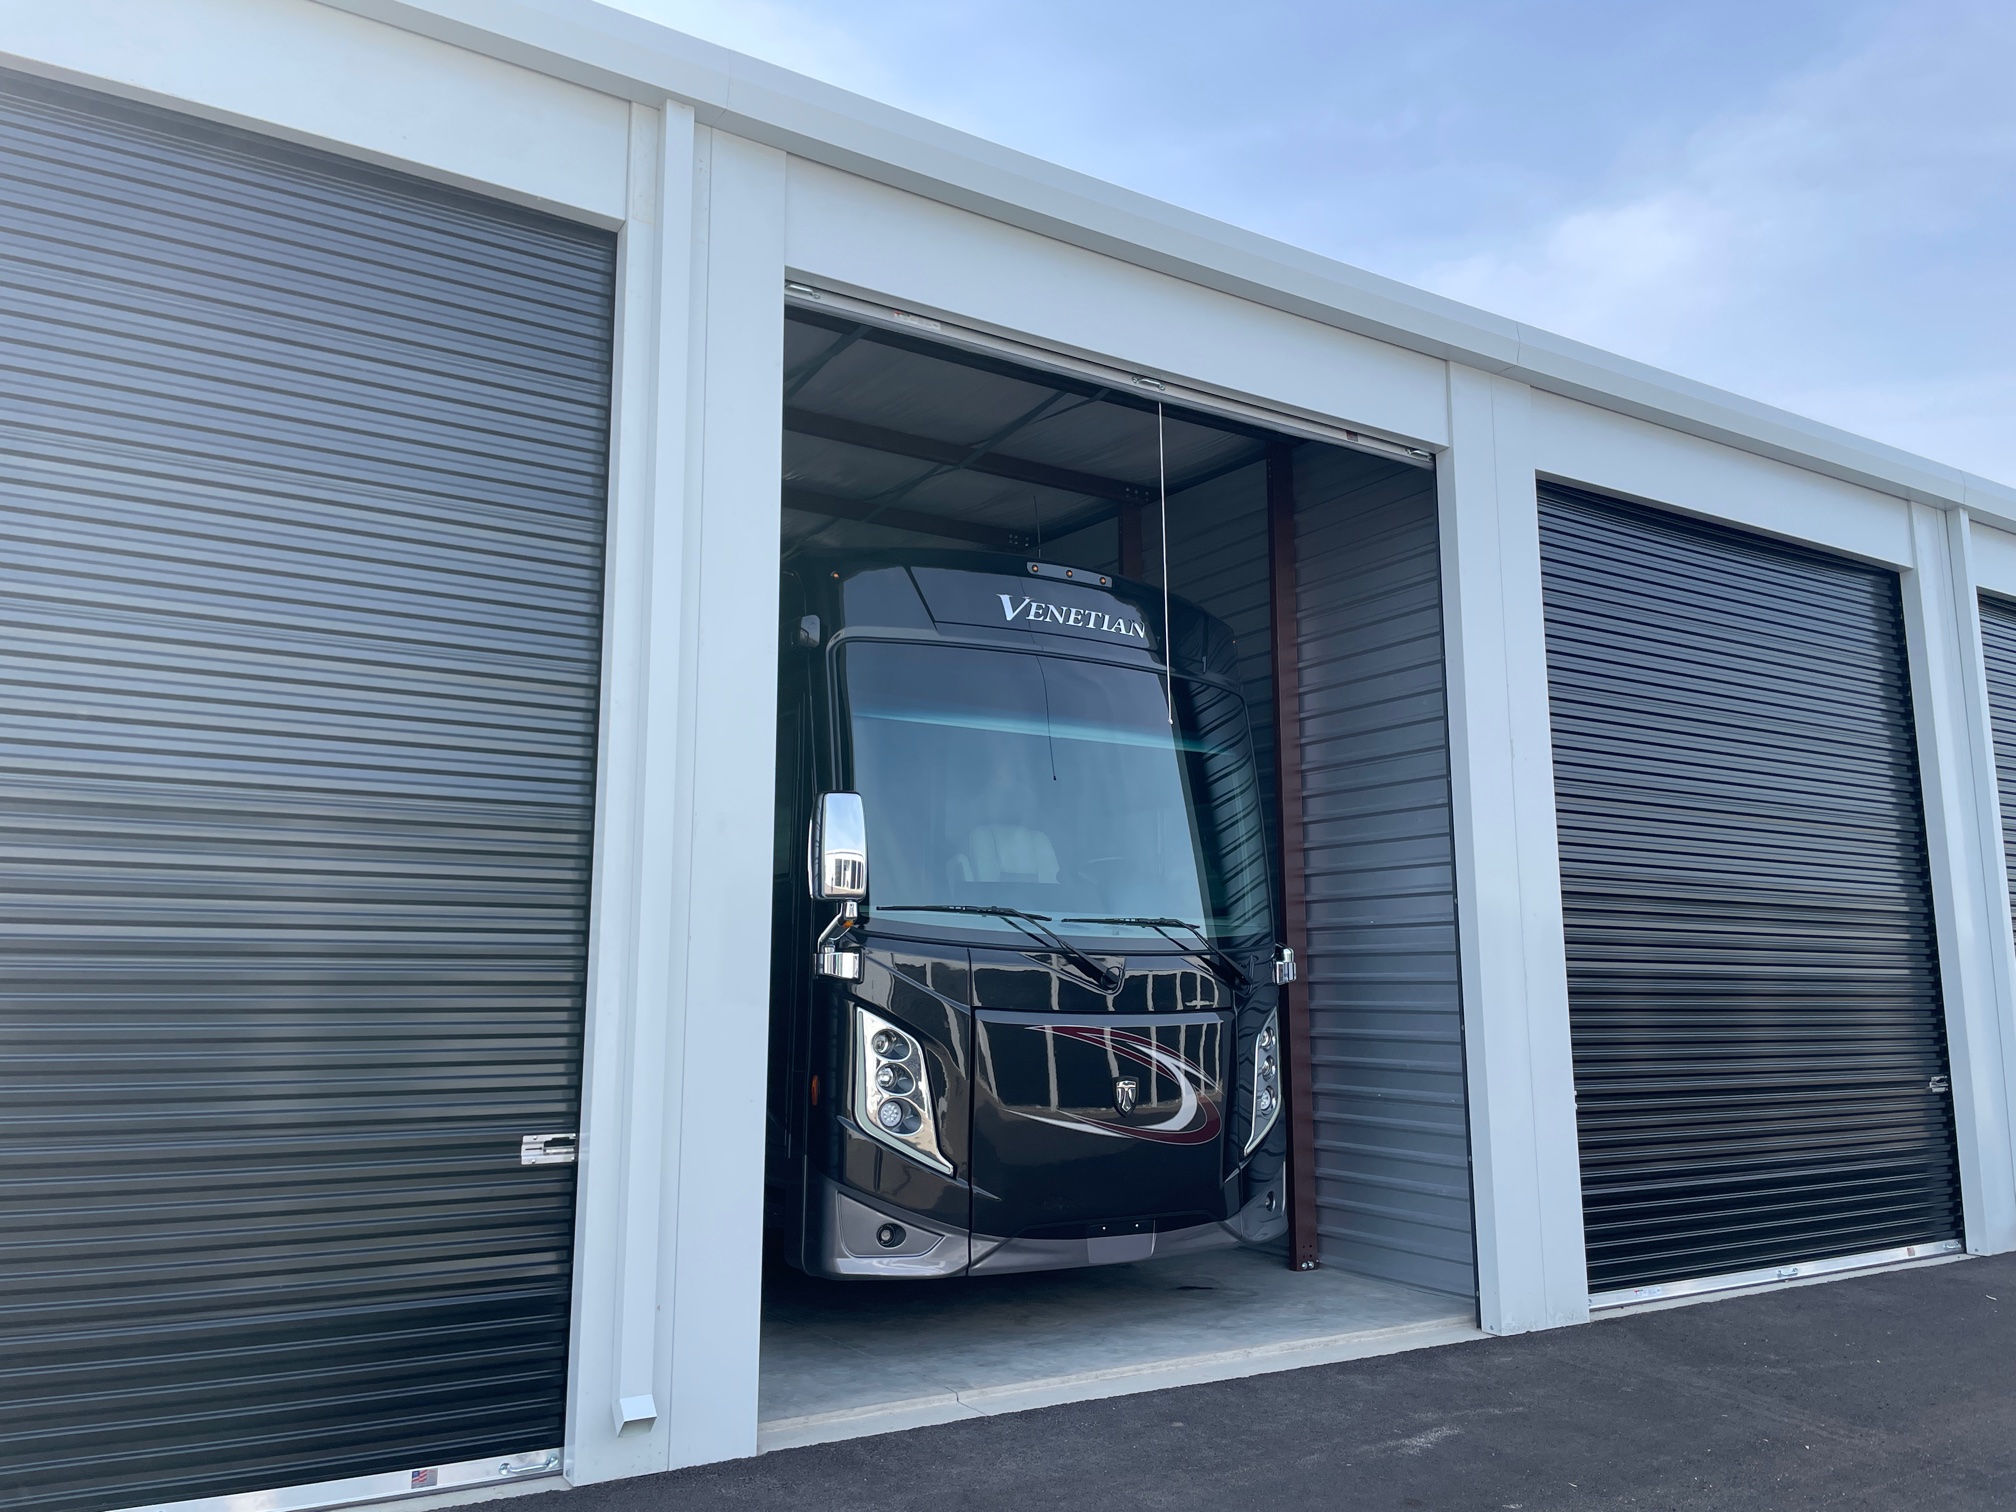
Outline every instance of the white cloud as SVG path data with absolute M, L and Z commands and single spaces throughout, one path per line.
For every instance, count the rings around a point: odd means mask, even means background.
M 1411 270 L 1417 280 L 1460 299 L 1968 467 L 2016 480 L 2008 351 L 2016 336 L 2016 282 L 2003 249 L 2016 221 L 2016 93 L 2007 86 L 2016 46 L 2016 9 L 1922 3 L 1898 11 L 1847 55 L 1784 80 L 1758 107 L 1698 129 L 1675 159 L 1608 187 L 1520 236 Z
M 1727 208 L 1691 187 L 1645 192 L 1618 203 L 1574 209 L 1508 250 L 1479 251 L 1427 269 L 1421 279 L 1429 287 L 1457 299 L 1604 345 L 1645 351 L 1663 349 L 1726 301 L 1738 231 Z

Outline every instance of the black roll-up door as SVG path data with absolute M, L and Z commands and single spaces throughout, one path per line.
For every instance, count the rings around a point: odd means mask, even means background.
M 572 1167 L 520 1164 L 522 1136 L 576 1131 L 595 740 L 613 273 L 610 236 L 254 136 L 15 77 L 0 83 L 0 1506 L 87 1512 L 538 1451 L 562 1443 L 574 1198 Z
M 1983 596 L 1978 603 L 1991 720 L 2000 808 L 2005 873 L 2010 877 L 2012 895 L 2016 895 L 2016 604 Z
M 1591 1292 L 1857 1255 L 1956 1238 L 1960 1217 L 1944 1029 L 1898 583 L 1894 572 L 1543 484 L 1541 510 L 1547 635 L 1573 1050 Z

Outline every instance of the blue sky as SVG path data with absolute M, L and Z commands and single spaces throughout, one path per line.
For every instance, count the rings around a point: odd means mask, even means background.
M 1689 5 L 1563 0 L 1526 3 L 1135 0 L 621 0 L 627 9 L 1038 155 L 1347 261 L 2016 484 L 2016 2 L 1695 0 Z

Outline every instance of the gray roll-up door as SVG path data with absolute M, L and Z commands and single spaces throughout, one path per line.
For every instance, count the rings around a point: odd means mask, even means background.
M 22 79 L 0 76 L 0 1215 L 0 1506 L 85 1512 L 537 1451 L 562 1442 L 574 1198 L 571 1167 L 520 1164 L 520 1137 L 576 1130 L 597 695 L 613 261 L 609 235 L 249 135 Z
M 1571 1022 L 1590 1281 L 1594 1293 L 1951 1241 L 1961 1229 L 1946 1050 L 1898 579 L 1889 571 L 1545 484 L 1540 517 Z
M 1319 1247 L 1323 1263 L 1469 1297 L 1476 1293 L 1458 949 L 1435 474 L 1333 448 L 1303 445 L 1295 455 L 1297 622 L 1307 955 L 1304 972 L 1310 1021 Z

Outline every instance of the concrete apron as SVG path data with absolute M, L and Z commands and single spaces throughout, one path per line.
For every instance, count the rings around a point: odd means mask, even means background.
M 828 1282 L 776 1268 L 765 1277 L 758 1450 L 776 1450 L 1084 1400 L 1248 1376 L 1482 1338 L 1470 1301 L 1333 1270 L 1296 1274 L 1276 1257 L 1244 1250 L 1083 1270 L 933 1282 Z

